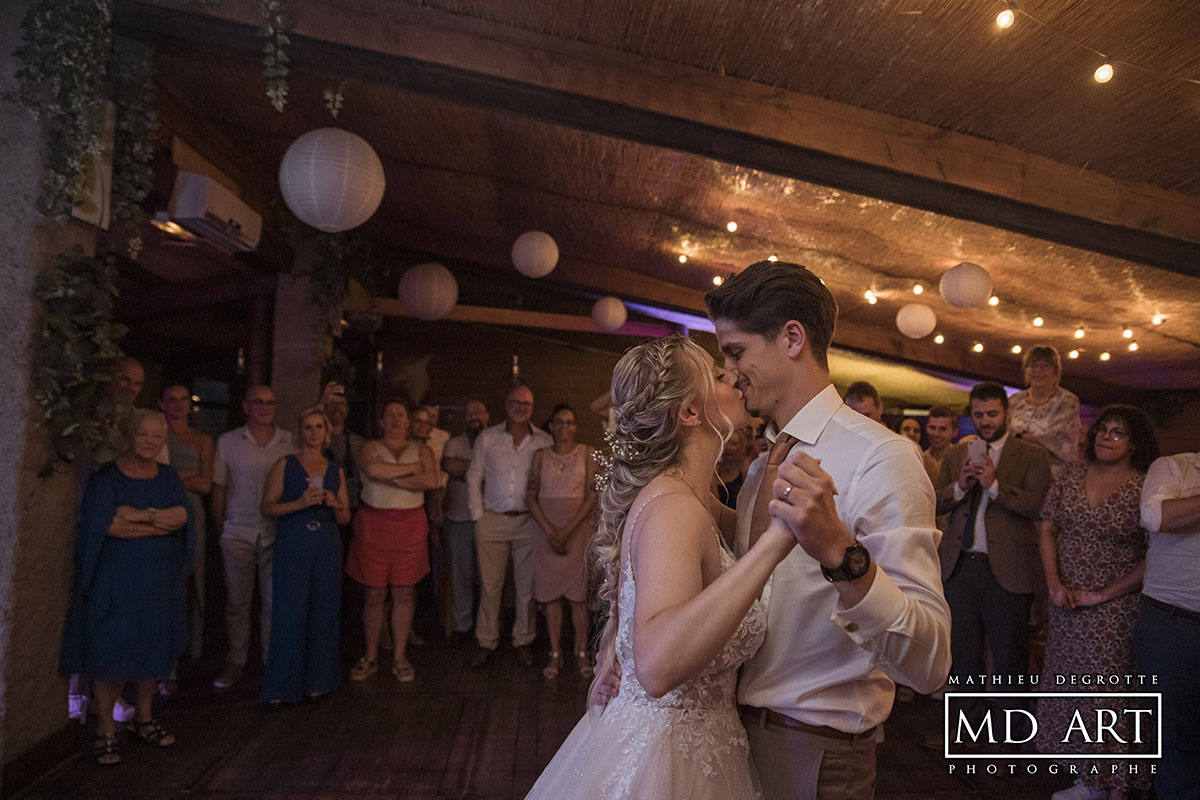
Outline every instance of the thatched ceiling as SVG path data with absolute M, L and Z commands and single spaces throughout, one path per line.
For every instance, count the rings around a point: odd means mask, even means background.
M 166 93 L 202 121 L 207 142 L 244 159 L 243 186 L 273 187 L 278 163 L 291 140 L 311 128 L 334 124 L 364 136 L 380 154 L 389 180 L 384 204 L 363 231 L 387 247 L 503 269 L 513 237 L 535 227 L 554 234 L 565 262 L 543 284 L 599 291 L 696 310 L 712 279 L 771 254 L 808 265 L 824 277 L 838 299 L 849 346 L 956 370 L 1013 380 L 1020 377 L 1010 347 L 1046 341 L 1083 352 L 1067 371 L 1096 385 L 1153 388 L 1200 386 L 1200 295 L 1197 278 L 936 213 L 679 151 L 609 136 L 579 127 L 407 90 L 386 81 L 348 80 L 345 107 L 335 124 L 323 106 L 323 89 L 340 78 L 334 69 L 294 64 L 285 114 L 269 108 L 255 56 L 179 45 L 159 49 L 159 79 Z M 560 2 L 552 3 L 421 3 L 535 31 L 733 74 L 997 140 L 1106 174 L 1200 194 L 1194 131 L 1200 91 L 1187 112 L 1177 86 L 1156 94 L 1143 77 L 1096 87 L 1085 62 L 1025 28 L 994 34 L 989 3 L 950 2 L 765 4 L 749 15 L 723 2 L 695 8 L 659 0 L 636 4 Z M 1195 12 L 1162 4 L 1131 21 L 1132 3 L 1107 2 L 1124 25 L 1090 22 L 1089 36 L 1120 32 L 1145 47 L 1121 57 L 1182 71 L 1200 63 Z M 953 310 L 935 291 L 943 270 L 965 259 L 989 268 L 1002 304 L 995 308 Z M 945 345 L 903 340 L 893 319 L 918 280 L 931 290 L 921 298 L 936 310 Z M 1057 0 L 1029 8 L 1067 24 L 1072 5 Z M 1018 70 L 1019 35 L 1042 67 L 1035 77 Z M 1132 325 L 1141 350 L 1131 355 L 1119 331 Z M 876 306 L 862 298 L 868 287 L 882 298 Z M 1070 335 L 1081 324 L 1089 333 L 1081 343 Z M 1160 328 L 1148 324 L 1154 313 L 1168 316 Z M 1038 313 L 1048 321 L 1041 330 L 1028 323 Z M 975 340 L 986 345 L 983 357 L 968 350 Z

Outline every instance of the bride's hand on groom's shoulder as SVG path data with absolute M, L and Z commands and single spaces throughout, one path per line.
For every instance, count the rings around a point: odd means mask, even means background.
M 779 468 L 778 476 L 774 484 L 770 512 L 772 517 L 784 523 L 807 554 L 829 568 L 841 565 L 846 547 L 853 545 L 854 539 L 840 520 L 834 499 L 837 491 L 830 475 L 821 468 L 820 462 L 803 452 L 794 452 Z

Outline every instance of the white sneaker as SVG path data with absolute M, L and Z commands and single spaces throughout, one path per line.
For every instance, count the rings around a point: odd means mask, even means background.
M 1074 786 L 1069 788 L 1055 793 L 1051 796 L 1051 800 L 1107 800 L 1108 792 L 1102 789 L 1093 789 L 1085 786 L 1081 780 L 1077 780 Z
M 118 698 L 114 706 L 113 715 L 114 720 L 118 722 L 127 722 L 135 717 L 135 707 L 128 704 L 122 699 Z
M 88 699 L 87 695 L 75 694 L 70 694 L 68 703 L 69 705 L 69 719 L 85 720 L 88 706 Z
M 243 674 L 243 667 L 231 664 L 227 664 L 222 672 L 213 682 L 213 686 L 218 689 L 225 689 L 233 686 L 240 680 Z

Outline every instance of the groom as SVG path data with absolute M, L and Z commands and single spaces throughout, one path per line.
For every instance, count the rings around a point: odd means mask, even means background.
M 800 545 L 776 569 L 764 592 L 769 625 L 764 645 L 742 670 L 738 700 L 766 800 L 819 797 L 858 800 L 875 796 L 875 732 L 891 712 L 896 681 L 928 694 L 943 684 L 950 666 L 950 616 L 940 581 L 934 493 L 918 452 L 911 443 L 844 405 L 828 375 L 827 355 L 837 316 L 836 302 L 818 277 L 801 265 L 762 261 L 731 277 L 705 297 L 727 368 L 735 373 L 750 413 L 773 419 L 766 433 L 771 449 L 753 463 L 737 501 L 736 550 L 744 554 L 776 515 L 789 525 Z

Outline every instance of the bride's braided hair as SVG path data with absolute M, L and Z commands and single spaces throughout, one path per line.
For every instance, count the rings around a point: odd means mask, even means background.
M 599 500 L 599 516 L 589 549 L 589 566 L 598 586 L 597 596 L 608 616 L 600 638 L 595 684 L 599 685 L 614 668 L 623 531 L 631 505 L 642 488 L 659 475 L 681 463 L 680 412 L 697 401 L 700 408 L 708 409 L 712 388 L 706 352 L 687 337 L 675 335 L 644 342 L 625 353 L 614 369 L 610 394 L 613 449 Z M 723 438 L 730 434 L 731 422 L 725 418 Z

